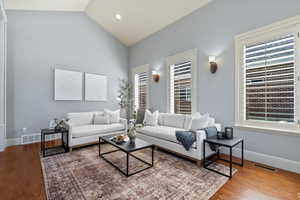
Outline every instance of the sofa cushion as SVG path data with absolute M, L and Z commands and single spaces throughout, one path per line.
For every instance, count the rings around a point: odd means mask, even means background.
M 67 118 L 69 119 L 69 123 L 76 126 L 84 125 L 88 125 L 93 123 L 93 121 L 94 113 L 92 112 L 80 112 L 76 113 L 67 113 Z
M 180 128 L 184 128 L 184 125 L 186 116 L 182 114 L 174 114 L 168 113 L 166 114 L 162 114 L 161 119 L 161 125 L 164 126 Z
M 154 137 L 169 141 L 177 143 L 179 142 L 177 141 L 175 131 L 184 131 L 184 129 L 177 128 L 173 127 L 161 126 L 144 126 L 146 127 L 139 128 L 138 127 L 137 132 L 143 134 Z
M 113 111 L 106 109 L 104 111 L 104 115 L 109 116 L 109 119 L 111 123 L 118 123 L 120 120 L 120 110 Z
M 116 131 L 120 131 L 125 129 L 124 125 L 119 123 L 113 123 L 115 124 L 91 125 L 76 126 L 72 128 L 72 137 L 75 138 L 83 137 L 88 136 L 101 134 L 108 133 Z
M 98 115 L 100 114 L 94 116 L 94 124 L 110 124 L 110 121 L 109 116 L 101 115 L 102 114 Z

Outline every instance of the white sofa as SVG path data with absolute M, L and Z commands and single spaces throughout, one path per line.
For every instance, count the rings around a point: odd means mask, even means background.
M 190 130 L 192 125 L 192 117 L 189 115 L 160 113 L 158 119 L 158 126 L 145 126 L 137 129 L 137 137 L 145 140 L 156 145 L 156 146 L 160 147 L 164 149 L 170 150 L 173 152 L 181 154 L 192 159 L 196 161 L 198 165 L 201 165 L 201 161 L 203 156 L 203 141 L 206 137 L 206 134 L 204 130 L 196 130 L 196 141 L 192 147 L 188 151 L 177 141 L 175 132 L 178 130 L 182 131 L 186 130 Z M 206 155 L 210 155 L 214 153 L 207 144 L 206 149 Z M 221 131 L 221 125 L 214 123 L 214 125 L 218 131 Z
M 67 119 L 69 119 L 67 124 L 69 131 L 69 147 L 71 151 L 73 147 L 77 147 L 89 144 L 96 143 L 99 141 L 99 136 L 114 134 L 118 134 L 127 132 L 127 120 L 120 118 L 119 123 L 103 124 L 94 124 L 94 116 L 103 114 L 103 112 L 79 112 L 77 113 L 67 113 Z

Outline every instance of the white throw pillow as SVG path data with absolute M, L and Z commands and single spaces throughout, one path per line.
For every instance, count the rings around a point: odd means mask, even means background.
M 153 113 L 152 113 L 148 110 L 146 110 L 143 123 L 144 123 L 145 126 L 157 126 L 159 113 L 160 112 L 156 111 Z
M 107 109 L 104 110 L 104 115 L 109 117 L 110 124 L 111 123 L 119 123 L 120 119 L 120 110 L 112 111 L 111 111 Z
M 159 125 L 163 125 L 164 123 L 164 115 L 166 115 L 166 113 L 159 113 L 158 119 L 158 123 Z
M 195 112 L 197 113 L 194 113 L 190 116 L 193 118 L 198 118 L 202 116 L 199 112 Z
M 97 114 L 99 115 L 95 115 L 94 118 L 94 124 L 110 124 L 110 120 L 109 116 L 106 116 L 102 114 Z
M 200 129 L 207 128 L 209 123 L 209 115 L 202 115 L 201 117 L 193 118 L 192 120 L 191 129 L 192 131 L 196 131 Z
M 214 127 L 215 125 L 215 119 L 211 117 L 209 117 L 208 127 Z

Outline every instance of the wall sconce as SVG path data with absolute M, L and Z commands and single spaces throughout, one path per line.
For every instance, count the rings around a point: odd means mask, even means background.
M 217 65 L 215 56 L 209 56 L 210 69 L 211 73 L 216 73 L 217 69 L 218 69 L 218 65 Z
M 153 70 L 152 73 L 153 81 L 155 82 L 159 82 L 160 75 L 159 74 L 157 71 Z

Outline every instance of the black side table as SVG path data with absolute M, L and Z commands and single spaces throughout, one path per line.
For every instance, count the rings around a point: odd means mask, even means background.
M 244 140 L 241 138 L 235 138 L 226 140 L 221 139 L 217 139 L 215 136 L 214 138 L 204 139 L 203 146 L 203 166 L 204 168 L 222 175 L 227 177 L 232 178 L 232 164 L 237 164 L 235 165 L 243 166 L 244 164 Z M 226 147 L 229 148 L 230 152 L 230 160 L 221 159 L 219 153 L 220 155 L 219 148 L 218 150 L 216 154 L 217 154 L 217 159 L 213 160 L 207 160 L 205 153 L 205 144 L 209 144 Z M 229 175 L 223 173 L 213 169 L 209 168 L 208 166 L 213 163 L 217 161 L 217 160 L 221 160 L 227 162 L 229 162 L 230 166 L 230 171 Z M 239 144 L 241 144 L 241 163 L 237 163 L 232 161 L 232 148 L 233 148 Z
M 42 129 L 41 132 L 41 148 L 42 156 L 44 157 L 57 154 L 64 153 L 69 151 L 69 144 L 68 137 L 69 131 L 66 129 Z M 58 146 L 46 147 L 46 143 L 45 139 L 46 135 L 51 135 L 53 134 L 61 134 L 61 140 L 62 144 Z

